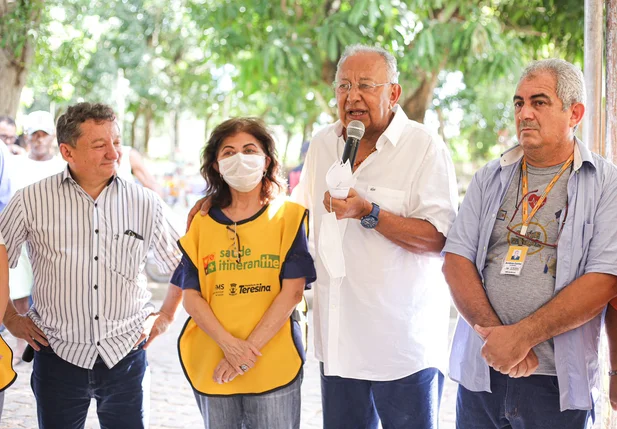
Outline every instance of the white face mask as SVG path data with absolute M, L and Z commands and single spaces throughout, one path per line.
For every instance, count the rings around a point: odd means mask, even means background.
M 240 192 L 247 192 L 251 191 L 261 182 L 265 169 L 265 155 L 247 155 L 238 153 L 230 157 L 218 161 L 219 171 L 226 183 L 234 189 Z

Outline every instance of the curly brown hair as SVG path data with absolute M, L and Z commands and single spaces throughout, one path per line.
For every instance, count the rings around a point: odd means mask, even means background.
M 232 201 L 229 185 L 223 180 L 222 176 L 214 167 L 217 162 L 218 151 L 225 139 L 242 132 L 252 135 L 259 141 L 266 156 L 270 159 L 270 163 L 262 180 L 261 198 L 263 202 L 270 202 L 284 190 L 284 181 L 280 175 L 280 165 L 277 159 L 276 147 L 273 138 L 264 123 L 256 118 L 240 117 L 226 120 L 217 126 L 213 131 L 202 152 L 202 165 L 200 171 L 207 183 L 206 196 L 211 197 L 212 205 L 222 208 L 228 207 Z

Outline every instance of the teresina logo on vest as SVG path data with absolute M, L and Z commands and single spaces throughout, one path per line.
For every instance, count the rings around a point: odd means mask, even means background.
M 238 285 L 234 283 L 230 283 L 229 296 L 234 296 L 238 294 L 248 294 L 266 292 L 271 292 L 271 285 L 263 285 L 262 283 L 254 284 L 242 285 Z

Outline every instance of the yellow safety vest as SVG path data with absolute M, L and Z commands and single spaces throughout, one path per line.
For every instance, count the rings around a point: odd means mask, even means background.
M 302 206 L 286 201 L 272 203 L 251 219 L 235 224 L 240 256 L 239 264 L 234 241 L 234 234 L 223 224 L 216 221 L 208 215 L 195 217 L 188 232 L 179 242 L 184 253 L 193 262 L 199 273 L 201 294 L 208 303 L 219 321 L 227 331 L 237 338 L 246 339 L 256 326 L 281 290 L 280 276 L 283 263 L 303 223 L 307 222 L 307 210 Z M 224 357 L 224 353 L 215 341 L 196 325 L 193 319 L 189 317 L 180 335 L 178 345 L 181 364 L 188 380 L 196 391 L 205 395 L 259 394 L 268 392 L 292 383 L 299 374 L 303 363 L 299 351 L 292 338 L 292 319 L 288 320 L 275 336 L 264 346 L 254 368 L 228 383 L 218 384 L 212 378 L 216 367 Z
M 17 377 L 17 375 L 13 368 L 12 363 L 13 357 L 13 353 L 11 349 L 0 335 L 0 356 L 2 357 L 0 360 L 0 392 L 2 392 L 13 384 Z

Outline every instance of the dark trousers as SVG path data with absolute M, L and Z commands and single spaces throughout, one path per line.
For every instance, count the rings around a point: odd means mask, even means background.
M 443 374 L 435 368 L 429 368 L 398 380 L 388 381 L 371 381 L 330 376 L 325 376 L 321 365 L 321 382 L 324 429 L 377 429 L 380 419 L 383 429 L 438 429 L 439 409 L 444 380 Z
M 37 404 L 37 415 L 40 429 L 83 429 L 91 399 L 95 399 L 97 403 L 97 413 L 101 429 L 142 429 L 148 426 L 147 418 L 149 403 L 149 369 L 145 351 L 141 348 L 132 351 L 110 370 L 99 356 L 91 370 L 78 367 L 58 357 L 50 347 L 42 347 L 40 352 L 35 352 L 31 384 Z
M 460 385 L 457 397 L 457 429 L 584 429 L 590 427 L 594 410 L 572 410 L 560 411 L 559 388 L 556 376 L 533 375 L 525 378 L 512 378 L 491 369 L 491 392 L 472 392 Z

